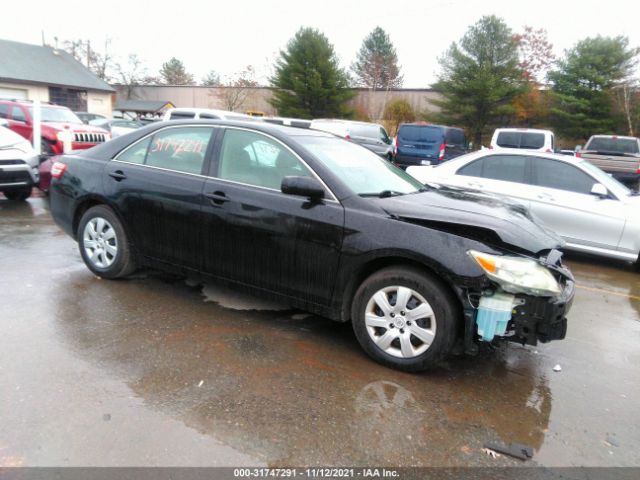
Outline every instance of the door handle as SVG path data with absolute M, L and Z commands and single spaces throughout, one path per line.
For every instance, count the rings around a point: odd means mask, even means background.
M 555 201 L 553 197 L 549 194 L 543 193 L 541 193 L 537 195 L 537 197 L 538 199 L 546 201 Z
M 481 189 L 483 188 L 483 185 L 479 183 L 475 182 L 468 182 L 467 185 L 468 186 L 472 188 L 476 188 Z
M 230 200 L 225 194 L 226 193 L 219 191 L 215 191 L 217 192 L 213 192 L 205 194 L 206 197 L 209 198 L 212 203 L 217 205 L 221 205 L 226 202 Z
M 109 176 L 113 178 L 117 181 L 119 181 L 123 180 L 127 178 L 126 174 L 120 170 L 116 170 L 116 171 L 109 173 Z

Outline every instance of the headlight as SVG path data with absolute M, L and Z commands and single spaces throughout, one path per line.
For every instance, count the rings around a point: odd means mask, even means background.
M 539 296 L 557 296 L 560 292 L 560 287 L 548 269 L 533 260 L 520 257 L 493 255 L 476 251 L 470 249 L 469 254 L 479 265 L 490 279 L 496 282 L 506 291 L 512 293 L 521 293 Z

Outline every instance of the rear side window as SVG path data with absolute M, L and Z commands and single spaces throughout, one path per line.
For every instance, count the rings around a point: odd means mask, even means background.
M 193 127 L 186 127 L 182 128 L 171 128 L 162 130 L 154 135 L 151 141 L 146 158 L 145 164 L 150 166 L 194 174 L 201 174 L 208 145 L 213 132 L 213 128 Z
M 503 148 L 539 149 L 544 147 L 545 137 L 544 133 L 522 132 L 514 132 L 504 131 L 499 133 L 496 141 L 497 145 Z
M 585 148 L 585 150 L 599 151 L 611 153 L 626 153 L 635 154 L 639 153 L 638 146 L 638 141 L 635 139 L 624 139 L 612 137 L 594 137 L 589 142 Z
M 597 182 L 593 178 L 574 166 L 563 162 L 537 158 L 532 159 L 533 171 L 533 183 L 538 186 L 584 194 L 590 194 L 592 187 Z
M 122 153 L 117 157 L 117 160 L 137 164 L 144 164 L 148 148 L 151 141 L 151 137 L 147 137 L 147 138 L 140 141 L 129 148 Z
M 191 112 L 177 112 L 175 111 L 170 113 L 170 120 L 191 119 L 195 118 L 195 113 Z
M 443 129 L 439 127 L 416 125 L 404 125 L 400 127 L 398 137 L 405 141 L 412 142 L 437 143 L 441 143 L 443 140 Z
M 526 178 L 526 157 L 513 155 L 494 155 L 480 159 L 465 166 L 458 170 L 456 174 L 511 182 L 522 183 L 527 183 Z
M 0 118 L 7 118 L 8 116 L 8 105 L 4 104 L 0 104 Z
M 463 147 L 466 145 L 466 139 L 463 130 L 450 128 L 446 130 L 445 139 L 445 143 L 448 145 L 453 145 Z

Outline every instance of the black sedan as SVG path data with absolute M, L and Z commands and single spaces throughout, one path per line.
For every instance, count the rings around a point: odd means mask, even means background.
M 427 187 L 362 147 L 324 133 L 265 124 L 222 121 L 183 121 L 151 125 L 86 151 L 60 157 L 52 169 L 51 210 L 56 222 L 79 243 L 80 253 L 90 271 L 106 279 L 125 277 L 143 266 L 184 274 L 213 278 L 238 288 L 277 298 L 298 307 L 341 322 L 352 322 L 356 337 L 366 352 L 379 362 L 402 370 L 417 371 L 431 367 L 454 349 L 474 353 L 478 341 L 492 341 L 496 336 L 531 345 L 565 337 L 567 312 L 573 299 L 574 285 L 571 274 L 562 264 L 558 249 L 563 242 L 535 222 L 523 208 L 488 195 L 435 186 Z

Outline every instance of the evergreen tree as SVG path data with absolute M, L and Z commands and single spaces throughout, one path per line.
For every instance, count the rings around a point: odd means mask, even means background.
M 630 48 L 626 37 L 620 36 L 614 38 L 598 36 L 594 38 L 587 38 L 579 42 L 571 49 L 565 52 L 565 56 L 558 63 L 558 68 L 549 74 L 553 93 L 553 105 L 551 112 L 555 129 L 560 133 L 571 138 L 580 139 L 588 139 L 591 135 L 599 133 L 615 133 L 617 121 L 613 112 L 613 90 L 631 80 L 635 68 L 638 49 Z
M 454 42 L 446 53 L 440 60 L 441 72 L 434 88 L 442 94 L 443 99 L 430 101 L 442 110 L 433 116 L 439 122 L 465 127 L 477 146 L 482 145 L 482 135 L 487 127 L 501 121 L 505 116 L 513 113 L 512 100 L 523 91 L 523 73 L 519 65 L 517 46 L 511 30 L 502 19 L 492 15 L 483 17 L 474 25 L 469 28 L 458 44 Z
M 162 67 L 159 73 L 163 83 L 167 85 L 191 85 L 195 84 L 194 77 L 186 71 L 184 64 L 179 60 L 174 57 L 167 62 L 163 63 Z
M 218 87 L 222 85 L 222 82 L 220 76 L 216 71 L 212 70 L 207 74 L 207 75 L 202 78 L 201 85 L 204 86 L 214 87 Z
M 275 66 L 275 73 L 271 79 L 271 84 L 274 88 L 272 104 L 282 116 L 305 118 L 338 117 L 348 116 L 352 113 L 347 108 L 346 103 L 355 95 L 349 89 L 349 77 L 340 67 L 332 45 L 325 36 L 316 29 L 308 28 L 301 28 L 289 42 L 285 50 L 281 51 Z
M 351 68 L 356 78 L 356 85 L 376 90 L 386 90 L 394 88 L 398 88 L 402 86 L 403 78 L 400 72 L 396 51 L 387 33 L 381 27 L 376 27 L 364 40 L 356 59 Z

